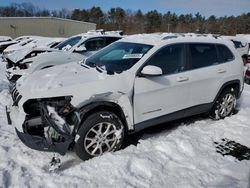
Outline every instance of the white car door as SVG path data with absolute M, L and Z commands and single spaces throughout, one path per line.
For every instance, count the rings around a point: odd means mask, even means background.
M 208 110 L 205 108 L 209 108 L 218 93 L 220 88 L 225 81 L 225 79 L 229 77 L 229 75 L 234 75 L 230 71 L 232 65 L 229 65 L 232 63 L 233 55 L 230 56 L 230 51 L 227 59 L 228 63 L 221 63 L 217 53 L 216 45 L 207 43 L 192 43 L 188 45 L 190 50 L 189 83 L 191 89 L 190 92 L 190 97 L 188 101 L 190 106 L 198 106 L 204 105 L 200 110 Z M 218 45 L 218 51 L 219 47 L 222 45 Z
M 138 76 L 135 78 L 134 91 L 134 120 L 135 124 L 148 120 L 160 117 L 175 112 L 181 112 L 177 114 L 180 115 L 184 112 L 180 111 L 188 107 L 187 102 L 189 89 L 187 85 L 188 80 L 188 72 L 185 72 L 186 57 L 185 48 L 185 44 L 174 44 L 162 48 L 157 52 L 147 61 L 143 67 L 150 65 L 158 66 L 162 69 L 163 73 L 161 76 Z

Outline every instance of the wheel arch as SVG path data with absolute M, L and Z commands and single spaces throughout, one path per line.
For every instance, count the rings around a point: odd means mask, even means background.
M 127 120 L 126 119 L 125 113 L 123 112 L 122 107 L 118 104 L 114 102 L 106 101 L 101 101 L 103 102 L 98 101 L 97 102 L 93 102 L 80 108 L 79 110 L 79 114 L 81 119 L 80 126 L 78 127 L 78 131 L 79 130 L 82 124 L 87 118 L 88 117 L 92 114 L 99 111 L 103 111 L 103 110 L 112 112 L 118 116 L 121 120 L 123 124 L 125 129 L 125 133 L 127 133 L 129 129 Z
M 236 98 L 239 98 L 241 94 L 240 89 L 240 80 L 231 80 L 233 81 L 229 81 L 223 84 L 221 87 L 214 100 L 213 103 L 214 104 L 223 91 L 228 88 L 233 88 L 235 90 Z

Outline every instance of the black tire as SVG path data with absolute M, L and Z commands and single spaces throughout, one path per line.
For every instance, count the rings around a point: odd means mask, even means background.
M 79 138 L 75 144 L 75 151 L 79 158 L 83 160 L 87 160 L 96 156 L 99 156 L 105 153 L 115 151 L 119 149 L 123 143 L 125 130 L 122 122 L 119 117 L 115 114 L 111 112 L 107 111 L 99 111 L 91 115 L 82 123 L 81 127 L 78 132 Z M 93 153 L 97 147 L 99 152 L 92 154 L 91 149 Z M 112 134 L 105 134 L 105 130 L 108 133 L 109 129 Z M 98 131 L 104 131 L 102 134 Z M 107 141 L 111 139 L 113 141 Z M 100 152 L 103 151 L 103 153 Z
M 219 96 L 213 106 L 210 112 L 210 116 L 212 119 L 216 119 L 216 120 L 220 119 L 224 119 L 224 118 L 233 114 L 236 112 L 236 97 L 235 90 L 232 88 L 226 88 Z M 230 101 L 229 98 L 230 97 L 232 98 Z M 224 108 L 224 113 L 223 111 Z M 226 100 L 227 98 L 228 100 Z M 226 102 L 227 101 L 229 102 Z

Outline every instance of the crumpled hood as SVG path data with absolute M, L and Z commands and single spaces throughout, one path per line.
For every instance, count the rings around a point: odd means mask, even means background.
M 58 51 L 53 51 L 49 53 L 44 53 L 40 54 L 35 57 L 29 59 L 29 61 L 31 61 L 35 64 L 33 64 L 30 69 L 33 70 L 37 70 L 44 66 L 51 65 L 58 65 L 71 62 L 76 62 L 81 60 L 85 58 L 85 56 L 81 54 L 68 52 L 66 51 L 56 50 Z
M 7 55 L 6 58 L 10 60 L 11 62 L 16 63 L 21 60 L 29 53 L 32 51 L 32 48 L 30 48 L 26 49 L 28 48 L 20 50 L 14 51 L 14 52 Z
M 59 50 L 48 48 L 35 48 L 37 49 L 31 48 L 25 48 L 23 49 L 14 51 L 14 52 L 9 54 L 6 58 L 7 58 L 14 63 L 16 63 L 22 60 L 30 53 L 34 51 L 45 51 L 43 52 L 50 51 L 57 51 Z
M 57 90 L 61 88 L 65 88 L 69 86 L 73 86 L 73 85 L 89 83 L 100 80 L 103 80 L 110 76 L 105 73 L 101 73 L 99 72 L 94 68 L 87 68 L 83 66 L 76 62 L 71 62 L 71 63 L 60 65 L 42 70 L 34 72 L 34 73 L 29 75 L 25 75 L 18 80 L 17 84 L 17 88 L 19 91 L 23 91 L 28 90 L 32 93 L 43 92 L 55 89 Z

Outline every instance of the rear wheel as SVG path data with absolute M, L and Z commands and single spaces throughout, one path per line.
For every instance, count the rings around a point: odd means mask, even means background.
M 210 112 L 210 116 L 214 119 L 222 119 L 233 114 L 236 110 L 235 108 L 236 106 L 236 97 L 235 92 L 233 88 L 227 88 L 222 92 L 216 101 L 211 111 Z
M 75 152 L 82 160 L 86 160 L 93 157 L 100 156 L 105 153 L 114 151 L 120 148 L 122 144 L 124 137 L 124 128 L 122 123 L 119 117 L 115 114 L 111 112 L 107 111 L 101 111 L 93 114 L 88 117 L 83 123 L 78 133 L 80 137 L 76 142 L 75 147 Z

